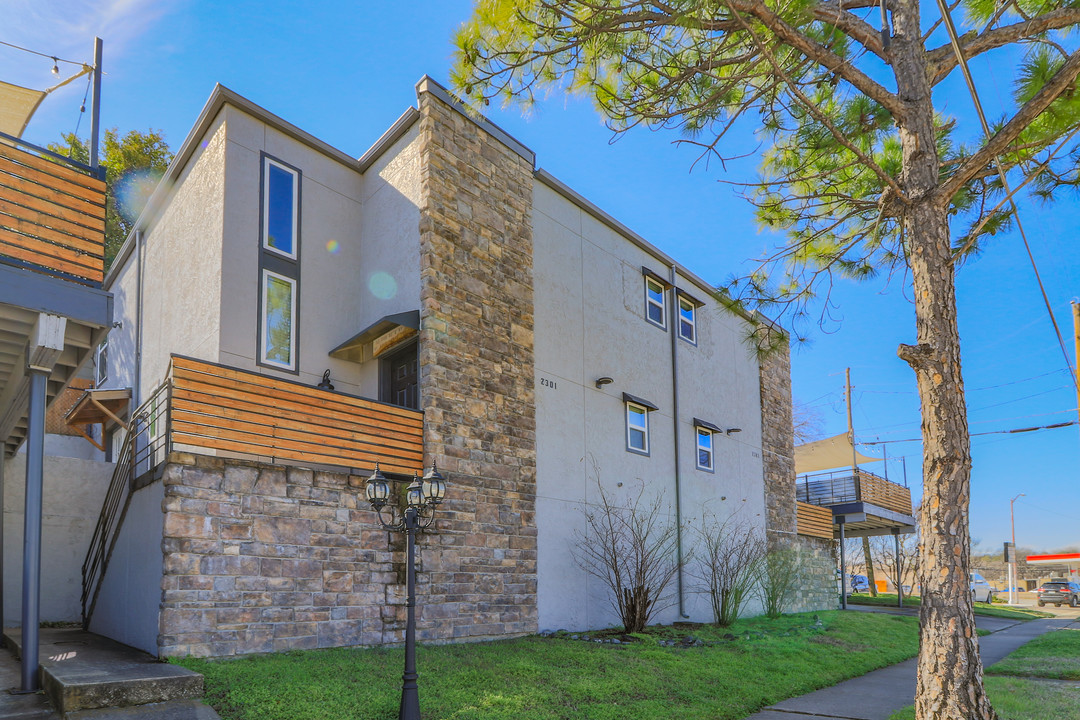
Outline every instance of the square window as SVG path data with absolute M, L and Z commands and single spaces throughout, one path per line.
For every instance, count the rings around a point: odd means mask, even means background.
M 263 275 L 261 311 L 261 362 L 288 370 L 295 370 L 295 316 L 296 296 L 295 289 L 296 281 L 265 269 Z
M 710 430 L 700 427 L 696 429 L 697 439 L 697 468 L 702 470 L 713 471 L 714 467 L 713 442 L 713 434 Z
M 664 285 L 646 276 L 645 281 L 646 319 L 662 328 L 666 328 L 665 315 L 666 302 Z
M 272 160 L 264 156 L 263 181 L 263 247 L 294 260 L 297 255 L 296 251 L 298 204 L 298 172 Z
M 649 454 L 648 417 L 648 408 L 637 404 L 628 402 L 626 406 L 627 446 L 628 451 L 644 454 Z
M 679 307 L 679 336 L 688 342 L 696 344 L 696 305 L 691 301 L 681 296 L 678 301 Z

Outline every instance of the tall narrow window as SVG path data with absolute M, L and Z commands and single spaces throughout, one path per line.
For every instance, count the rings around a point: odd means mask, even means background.
M 290 258 L 296 259 L 297 216 L 299 172 L 269 158 L 264 156 L 263 187 L 263 247 Z
M 644 454 L 649 454 L 648 408 L 631 402 L 626 402 L 627 449 L 632 452 Z
M 696 307 L 694 302 L 685 297 L 681 296 L 678 298 L 679 314 L 679 336 L 691 343 L 696 344 Z
M 288 369 L 294 369 L 295 343 L 295 296 L 296 282 L 292 279 L 264 269 L 262 293 L 262 359 L 265 363 Z
M 95 359 L 95 386 L 100 388 L 108 377 L 108 348 L 109 342 L 107 338 L 96 348 Z
M 696 427 L 697 441 L 697 468 L 703 470 L 710 471 L 714 471 L 713 436 L 713 431 L 702 427 Z
M 645 277 L 646 318 L 651 322 L 662 328 L 666 327 L 665 316 L 665 289 L 663 285 L 650 277 Z
M 258 364 L 292 372 L 298 372 L 298 323 L 300 236 L 300 195 L 301 171 L 263 153 L 261 182 L 259 288 Z

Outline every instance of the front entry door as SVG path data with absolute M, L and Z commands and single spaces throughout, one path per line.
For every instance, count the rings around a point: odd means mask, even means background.
M 418 386 L 418 345 L 414 344 L 393 354 L 386 361 L 387 382 L 385 385 L 387 392 L 385 400 L 393 404 L 414 409 L 419 409 Z

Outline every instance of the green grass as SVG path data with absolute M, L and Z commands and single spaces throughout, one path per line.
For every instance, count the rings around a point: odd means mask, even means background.
M 984 681 L 990 701 L 1002 720 L 1069 720 L 1077 717 L 1080 706 L 1080 683 L 1067 681 L 1080 680 L 1080 629 L 1065 628 L 1046 633 L 1019 648 L 1006 658 L 987 669 Z M 914 720 L 914 706 L 909 706 L 892 714 L 888 720 Z
M 906 616 L 826 612 L 799 614 L 772 620 L 754 617 L 727 629 L 704 625 L 650 629 L 640 641 L 617 645 L 532 636 L 509 641 L 421 647 L 418 652 L 421 703 L 426 720 L 495 720 L 586 717 L 593 720 L 742 718 L 765 706 L 912 657 L 917 651 L 917 621 Z M 213 661 L 186 659 L 178 662 L 205 675 L 207 701 L 227 720 L 335 720 L 394 717 L 400 695 L 401 649 L 356 649 L 338 648 Z M 692 647 L 667 646 L 662 643 L 688 635 L 706 644 Z
M 1055 617 L 1052 613 L 1028 608 L 1016 607 L 1002 607 L 985 603 L 976 602 L 973 606 L 974 614 L 1008 619 L 1027 620 L 1039 618 Z M 886 594 L 880 593 L 876 597 L 868 595 L 851 595 L 848 600 L 849 604 L 897 607 L 897 594 Z M 904 607 L 918 608 L 922 602 L 919 597 L 904 597 Z
M 1080 629 L 1065 628 L 1046 633 L 1021 647 L 1004 659 L 986 670 L 986 674 L 1047 678 L 1063 680 L 1080 680 Z

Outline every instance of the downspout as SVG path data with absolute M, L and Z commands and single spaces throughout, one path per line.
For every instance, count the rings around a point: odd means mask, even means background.
M 142 229 L 138 229 L 135 234 L 136 248 L 136 296 L 134 341 L 135 347 L 135 363 L 131 405 L 129 411 L 129 418 L 133 415 L 135 410 L 142 405 L 141 382 L 142 354 L 143 322 L 143 266 L 144 237 Z
M 679 401 L 677 356 L 678 340 L 677 333 L 678 307 L 676 267 L 673 263 L 669 268 L 671 305 L 670 318 L 672 384 L 673 400 L 672 408 L 673 416 L 675 507 L 677 554 L 677 581 L 678 611 L 681 618 L 688 618 L 685 608 L 684 597 L 684 556 L 682 534 L 680 463 Z

